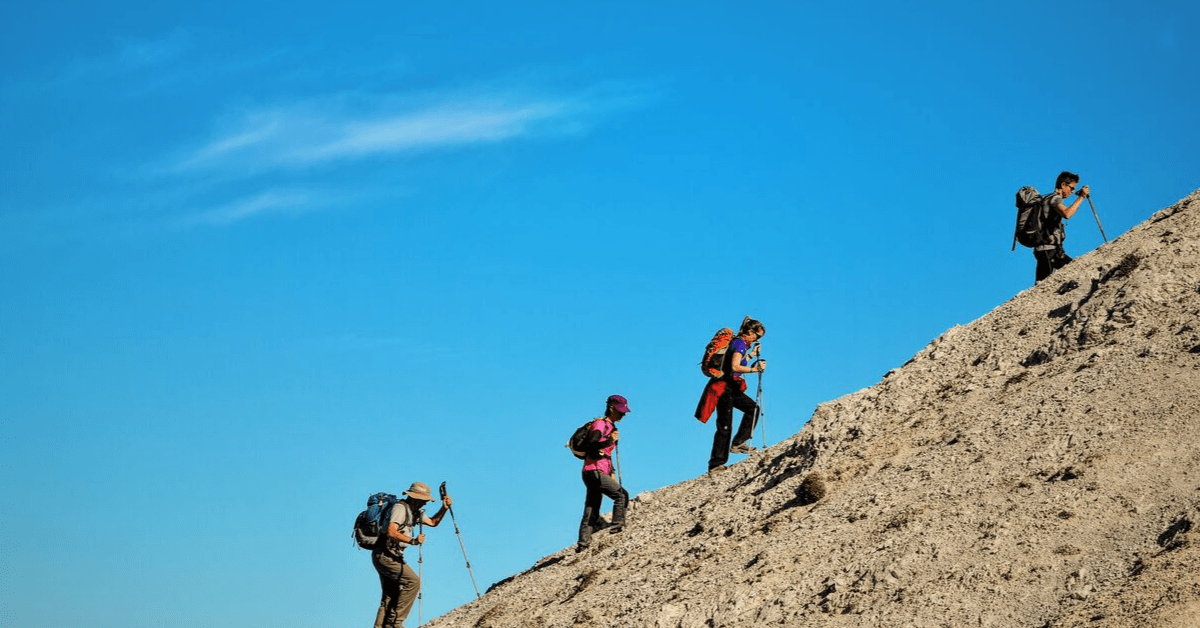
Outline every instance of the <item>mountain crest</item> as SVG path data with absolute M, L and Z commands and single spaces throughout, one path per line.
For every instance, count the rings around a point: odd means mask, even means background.
M 1200 551 L 1192 530 L 1200 520 L 1200 190 L 966 326 L 954 326 L 872 387 L 820 405 L 800 433 L 716 475 L 708 475 L 640 495 L 632 501 L 627 526 L 620 536 L 599 532 L 591 549 L 578 555 L 570 548 L 544 558 L 527 571 L 497 584 L 481 599 L 428 623 L 430 627 L 527 628 L 568 626 L 686 628 L 784 625 L 921 627 L 928 626 L 1143 628 L 1195 627 L 1200 613 Z

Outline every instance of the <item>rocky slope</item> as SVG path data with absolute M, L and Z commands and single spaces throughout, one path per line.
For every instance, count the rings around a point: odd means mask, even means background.
M 965 327 L 952 328 L 875 386 L 821 405 L 800 433 L 715 475 L 709 475 L 638 496 L 632 503 L 629 524 L 621 535 L 598 534 L 592 549 L 580 555 L 568 548 L 499 584 L 480 600 L 431 621 L 429 627 L 529 628 L 568 626 L 685 628 L 784 625 L 788 626 L 1190 628 L 1200 625 L 1200 495 L 1200 190 Z

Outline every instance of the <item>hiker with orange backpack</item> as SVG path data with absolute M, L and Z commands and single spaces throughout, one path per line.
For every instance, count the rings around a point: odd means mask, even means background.
M 749 359 L 759 355 L 758 341 L 765 335 L 765 327 L 758 321 L 747 317 L 743 322 L 736 336 L 729 341 L 716 382 L 710 380 L 710 386 L 725 385 L 715 403 L 717 417 L 715 433 L 708 468 L 709 472 L 723 469 L 731 453 L 749 453 L 757 449 L 750 443 L 757 418 L 758 408 L 754 400 L 745 394 L 746 386 L 743 374 L 764 372 L 767 365 L 765 360 L 760 360 L 751 365 Z M 734 408 L 742 411 L 743 415 L 736 434 L 731 437 Z M 698 416 L 704 407 L 705 397 L 697 411 Z M 706 393 L 711 389 L 706 386 Z
M 710 419 L 716 408 L 717 403 L 724 392 L 726 387 L 726 381 L 722 379 L 723 371 L 721 370 L 726 351 L 734 336 L 733 330 L 729 328 L 720 328 L 706 346 L 700 365 L 701 372 L 709 378 L 698 402 L 694 417 L 704 424 Z M 742 323 L 751 319 L 747 316 Z

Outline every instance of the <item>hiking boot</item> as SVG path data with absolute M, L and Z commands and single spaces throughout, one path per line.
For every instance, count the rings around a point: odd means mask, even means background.
M 754 446 L 744 442 L 744 443 L 735 444 L 730 448 L 731 453 L 747 454 L 753 452 L 757 450 Z
M 610 535 L 615 535 L 621 533 L 623 530 L 623 524 L 613 524 L 608 530 Z
M 575 549 L 575 553 L 578 554 L 583 552 L 589 549 L 590 543 L 581 542 L 576 545 Z
M 710 474 L 715 474 L 725 470 L 727 468 L 724 465 L 715 467 L 709 469 L 707 473 Z

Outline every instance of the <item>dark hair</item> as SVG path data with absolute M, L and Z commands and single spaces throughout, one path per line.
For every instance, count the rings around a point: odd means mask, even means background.
M 765 327 L 758 321 L 747 317 L 743 322 L 739 330 L 738 335 L 741 335 L 754 330 L 760 338 L 765 335 Z
M 1055 189 L 1061 188 L 1066 183 L 1078 184 L 1080 178 L 1077 174 L 1067 171 L 1063 171 L 1058 176 L 1055 185 Z

